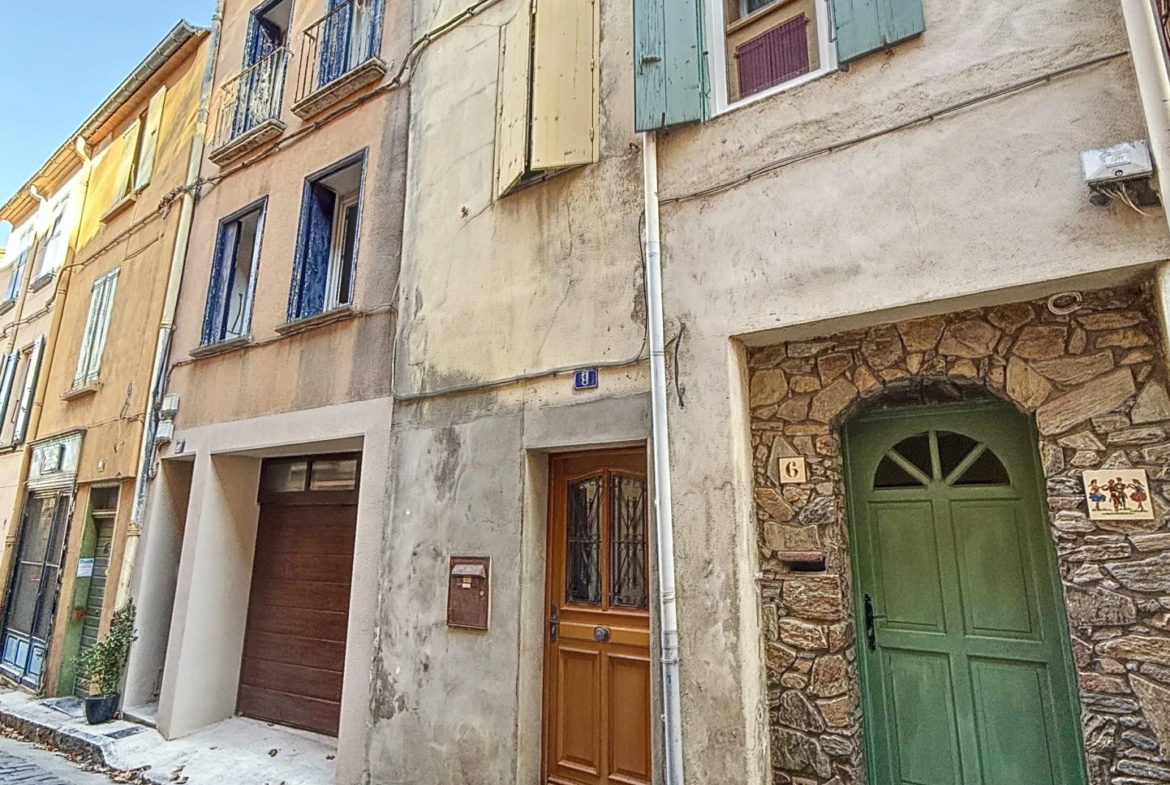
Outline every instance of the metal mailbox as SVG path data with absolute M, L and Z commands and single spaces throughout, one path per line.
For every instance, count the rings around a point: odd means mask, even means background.
M 489 626 L 490 604 L 490 557 L 469 557 L 451 556 L 450 563 L 448 589 L 447 620 L 448 626 L 479 630 L 487 630 Z

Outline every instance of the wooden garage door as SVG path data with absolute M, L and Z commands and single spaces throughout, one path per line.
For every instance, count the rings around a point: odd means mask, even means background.
M 261 506 L 237 710 L 246 716 L 332 735 L 338 732 L 357 506 L 357 458 L 349 455 L 265 462 L 260 498 Z

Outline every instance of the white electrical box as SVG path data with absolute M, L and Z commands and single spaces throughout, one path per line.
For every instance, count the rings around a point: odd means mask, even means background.
M 167 394 L 163 400 L 160 409 L 160 416 L 165 419 L 173 419 L 177 413 L 179 408 L 180 398 L 177 394 Z
M 1153 172 L 1153 163 L 1147 140 L 1136 140 L 1129 142 L 1121 143 L 1108 148 L 1082 152 L 1082 162 L 1086 184 L 1093 185 L 1113 183 L 1151 176 Z
M 161 420 L 157 426 L 155 437 L 155 445 L 170 443 L 173 438 L 174 432 L 174 422 L 169 420 Z

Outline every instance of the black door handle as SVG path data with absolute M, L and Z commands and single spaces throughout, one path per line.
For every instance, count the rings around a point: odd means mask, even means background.
M 558 634 L 559 623 L 558 616 L 558 610 L 556 605 L 551 605 L 550 615 L 548 619 L 549 627 L 550 642 L 556 642 Z
M 887 618 L 885 614 L 876 614 L 874 610 L 874 605 L 872 596 L 867 592 L 864 596 L 865 632 L 868 646 L 871 651 L 876 651 L 877 646 L 875 620 Z

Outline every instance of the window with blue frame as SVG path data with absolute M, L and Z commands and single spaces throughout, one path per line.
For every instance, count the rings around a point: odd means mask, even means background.
M 241 135 L 264 122 L 279 117 L 283 89 L 286 48 L 290 29 L 293 0 L 268 0 L 255 8 L 250 14 L 247 38 L 245 42 L 240 85 L 233 126 L 233 137 Z
M 329 12 L 321 25 L 319 49 L 318 87 L 323 87 L 378 54 L 381 43 L 382 0 L 328 0 Z
M 14 303 L 18 297 L 22 278 L 31 250 L 30 248 L 25 248 L 17 257 L 14 264 L 10 266 L 10 271 L 3 301 L 0 301 L 0 305 L 7 303 Z
M 365 158 L 364 151 L 306 180 L 302 204 L 297 251 L 289 299 L 288 322 L 296 321 L 347 305 L 352 302 L 361 207 L 361 197 Z
M 263 230 L 267 198 L 220 222 L 207 297 L 201 344 L 210 345 L 246 336 L 250 333 L 250 319 Z

